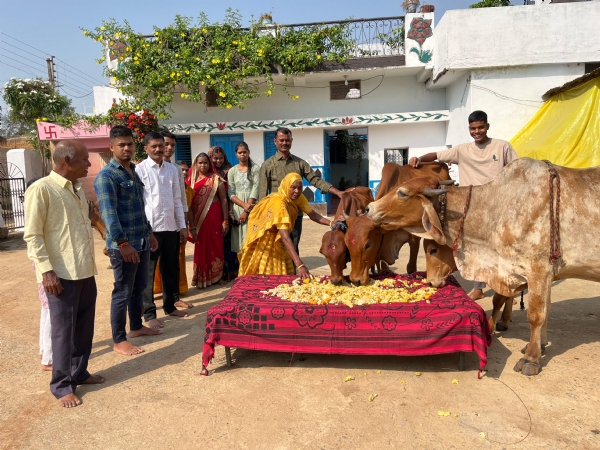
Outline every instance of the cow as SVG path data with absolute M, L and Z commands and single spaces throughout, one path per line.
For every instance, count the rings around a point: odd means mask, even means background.
M 344 237 L 347 227 L 345 223 L 336 223 L 331 231 L 327 231 L 323 236 L 320 252 L 326 259 L 330 267 L 331 273 L 331 282 L 335 285 L 341 285 L 343 281 L 343 272 L 349 259 L 346 245 L 344 241 Z M 374 199 L 370 188 L 364 187 L 356 187 L 355 189 L 345 192 L 342 197 L 335 216 L 335 221 L 342 218 L 353 217 L 364 212 L 367 204 L 371 203 Z
M 441 245 L 433 240 L 427 239 L 423 239 L 423 247 L 426 258 L 426 263 L 427 279 L 429 286 L 439 288 L 445 286 L 447 277 L 452 273 L 458 270 L 453 257 L 452 249 L 446 245 Z M 511 320 L 513 303 L 513 298 L 502 300 L 500 294 L 495 293 L 495 303 L 501 302 L 505 304 L 500 320 L 498 320 L 499 310 L 490 316 L 489 323 L 491 331 L 504 331 L 508 330 L 508 324 Z
M 106 238 L 106 227 L 100 215 L 98 202 L 95 200 L 91 201 L 88 201 L 89 219 L 90 219 L 92 228 L 97 230 L 101 236 L 104 241 Z
M 419 178 L 410 180 L 368 206 L 366 215 L 385 230 L 405 229 L 413 234 L 435 240 L 438 244 L 452 246 L 455 263 L 463 277 L 484 281 L 499 295 L 494 298 L 493 315 L 497 315 L 503 303 L 523 290 L 528 289 L 528 319 L 530 323 L 530 339 L 523 356 L 513 369 L 527 376 L 538 375 L 540 368 L 540 358 L 547 341 L 547 329 L 550 306 L 552 281 L 574 277 L 600 282 L 600 249 L 595 238 L 595 224 L 600 221 L 600 167 L 585 169 L 571 169 L 528 158 L 522 158 L 512 162 L 490 183 L 480 186 L 451 187 L 440 190 L 438 181 L 432 178 Z M 440 210 L 445 203 L 445 214 Z M 443 224 L 439 216 L 445 216 Z
M 405 231 L 396 229 L 388 232 L 376 225 L 368 218 L 361 216 L 347 219 L 348 231 L 345 236 L 345 241 L 349 251 L 352 263 L 350 281 L 356 285 L 364 285 L 370 283 L 369 268 L 380 261 L 390 265 L 395 262 L 402 246 L 408 242 L 410 247 L 410 256 L 406 269 L 408 274 L 417 271 L 417 260 L 420 243 L 420 238 Z M 416 177 L 430 177 L 440 181 L 444 184 L 453 184 L 448 172 L 447 164 L 435 162 L 423 165 L 417 169 L 407 165 L 403 166 L 392 163 L 387 163 L 382 170 L 382 178 L 378 190 L 376 200 L 380 199 L 406 181 Z

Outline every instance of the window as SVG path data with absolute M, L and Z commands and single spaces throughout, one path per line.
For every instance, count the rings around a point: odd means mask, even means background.
M 264 132 L 264 159 L 265 161 L 277 153 L 277 149 L 275 145 L 274 140 L 277 132 L 273 131 L 271 132 Z
M 347 85 L 345 81 L 340 81 L 330 82 L 330 100 L 361 99 L 361 80 L 347 80 Z
M 187 163 L 191 168 L 192 161 L 191 142 L 190 135 L 178 135 L 176 142 L 175 157 L 175 161 L 183 161 Z
M 217 96 L 216 91 L 208 87 L 205 91 L 205 103 L 207 107 L 216 107 L 218 106 L 217 101 Z
M 384 163 L 388 163 L 391 162 L 395 163 L 399 165 L 408 165 L 408 149 L 385 149 L 384 158 Z

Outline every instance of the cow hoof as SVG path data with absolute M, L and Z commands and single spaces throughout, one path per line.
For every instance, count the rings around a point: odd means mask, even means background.
M 514 368 L 514 372 L 521 372 L 522 375 L 529 376 L 534 376 L 538 374 L 540 368 L 540 364 L 536 362 L 531 362 L 524 358 L 521 358 L 517 363 Z
M 499 322 L 497 322 L 495 327 L 496 331 L 507 331 L 508 329 L 508 327 L 503 325 Z
M 541 354 L 544 355 L 545 353 L 546 348 L 546 344 L 542 344 L 541 347 Z M 521 352 L 523 355 L 527 351 L 528 343 L 522 350 L 521 348 Z
M 415 266 L 407 266 L 407 273 L 410 274 L 417 272 L 417 267 Z

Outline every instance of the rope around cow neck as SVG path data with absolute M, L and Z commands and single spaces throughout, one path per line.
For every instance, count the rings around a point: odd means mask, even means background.
M 542 161 L 548 165 L 548 171 L 550 175 L 549 180 L 550 206 L 550 250 L 549 261 L 551 265 L 554 265 L 561 256 L 560 245 L 560 192 L 561 194 L 560 177 L 555 167 L 549 160 L 544 160 Z M 556 178 L 556 213 L 554 210 L 554 181 Z
M 456 256 L 458 252 L 458 246 L 459 242 L 462 238 L 464 230 L 464 223 L 466 216 L 470 203 L 471 196 L 473 185 L 468 186 L 467 196 L 464 208 L 463 213 L 460 220 L 458 232 L 456 239 L 453 242 L 452 248 L 453 250 L 454 256 Z

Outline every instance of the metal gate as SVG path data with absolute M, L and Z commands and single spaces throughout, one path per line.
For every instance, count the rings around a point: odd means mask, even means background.
M 19 169 L 15 166 L 9 163 L 6 170 L 0 163 L 0 209 L 5 227 L 11 230 L 24 227 L 25 218 L 24 205 L 24 198 L 26 186 L 25 179 Z

